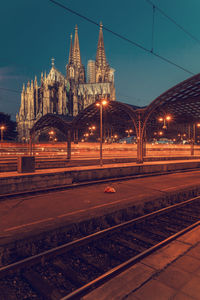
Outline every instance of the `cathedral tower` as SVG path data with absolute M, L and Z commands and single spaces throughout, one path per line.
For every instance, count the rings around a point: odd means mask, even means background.
M 97 83 L 102 82 L 108 82 L 110 68 L 106 60 L 105 50 L 104 45 L 103 34 L 102 27 L 103 27 L 102 23 L 100 23 L 100 27 L 98 43 L 96 57 L 96 63 L 95 61 L 96 68 L 96 81 Z
M 71 34 L 70 43 L 70 49 L 68 63 L 66 67 L 66 71 L 67 77 L 72 84 L 83 83 L 85 83 L 85 69 L 83 65 L 82 66 L 80 51 L 79 41 L 78 34 L 78 28 L 76 24 L 75 30 L 74 43 L 72 46 L 72 36 Z
M 100 28 L 96 56 L 96 60 L 90 60 L 88 63 L 88 80 L 86 83 L 85 74 L 85 69 L 82 63 L 81 58 L 77 24 L 75 28 L 74 41 L 72 40 L 72 36 L 71 34 L 68 62 L 66 66 L 66 76 L 65 76 L 57 70 L 54 63 L 54 59 L 52 59 L 52 65 L 48 75 L 42 73 L 40 83 L 35 79 L 34 81 L 28 82 L 27 86 L 23 85 L 21 96 L 21 104 L 19 112 L 16 116 L 19 140 L 28 140 L 29 136 L 29 131 L 35 123 L 43 116 L 49 113 L 54 114 L 75 116 L 82 110 L 96 101 L 104 97 L 110 101 L 115 100 L 114 71 L 109 65 L 106 59 L 103 36 L 102 24 L 100 24 Z

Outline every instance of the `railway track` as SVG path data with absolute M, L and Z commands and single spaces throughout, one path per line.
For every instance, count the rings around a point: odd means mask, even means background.
M 196 226 L 200 225 L 200 197 L 196 197 L 135 219 L 130 220 L 120 224 L 73 241 L 9 265 L 0 268 L 0 290 L 1 300 L 13 299 L 38 299 L 53 300 L 60 299 L 64 300 L 71 299 L 79 299 L 92 289 L 100 285 L 159 248 L 165 245 L 182 234 L 188 231 Z

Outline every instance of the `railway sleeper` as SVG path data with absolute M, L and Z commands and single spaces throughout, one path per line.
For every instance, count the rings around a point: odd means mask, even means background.
M 144 227 L 144 231 L 145 229 L 147 233 L 154 234 L 158 235 L 160 238 L 165 239 L 169 237 L 169 236 L 173 234 L 172 233 L 171 231 L 167 231 L 163 228 L 161 228 L 161 230 L 158 230 L 158 228 L 153 224 L 154 225 L 150 225 L 146 230 Z M 163 232 L 162 230 L 163 229 Z
M 99 249 L 99 250 L 104 252 L 108 254 L 111 257 L 115 258 L 119 263 L 123 262 L 127 260 L 127 255 L 123 255 L 125 254 L 121 252 L 123 251 L 117 252 L 117 250 L 107 246 L 108 245 L 106 245 L 102 243 L 97 243 L 99 244 L 95 246 Z
M 80 274 L 73 270 L 70 265 L 66 264 L 59 259 L 55 261 L 54 260 L 54 264 L 57 268 L 61 269 L 60 270 L 67 279 L 77 288 L 78 288 L 86 283 L 87 283 L 84 279 L 80 278 Z
M 105 273 L 106 272 L 108 268 L 104 268 L 102 265 L 97 263 L 97 261 L 96 257 L 87 255 L 84 253 L 80 253 L 79 256 L 84 263 L 87 264 L 91 265 L 94 268 L 101 274 Z
M 129 235 L 128 233 L 124 233 L 124 238 L 126 241 L 127 242 L 131 244 L 132 245 L 133 245 L 134 250 L 138 251 L 139 253 L 144 251 L 149 248 L 149 244 L 144 242 L 144 241 L 134 238 L 133 240 L 133 236 Z
M 184 223 L 179 220 L 172 218 L 163 216 L 160 220 L 161 223 L 165 226 L 167 227 L 165 228 L 170 228 L 170 229 L 175 231 L 173 232 L 176 232 L 183 229 L 185 225 L 182 224 Z
M 194 215 L 194 214 L 193 212 L 181 211 L 183 210 L 179 211 L 178 211 L 176 215 L 177 215 L 177 217 L 183 218 L 185 220 L 192 221 L 190 222 L 195 222 L 199 220 L 200 216 L 200 215 L 198 216 Z
M 155 245 L 157 242 L 154 240 L 145 236 L 144 233 L 144 232 L 139 233 L 137 232 L 128 231 L 127 234 L 132 236 L 134 238 L 140 240 L 144 242 L 149 246 L 147 247 Z
M 195 210 L 191 208 L 191 209 L 186 208 L 182 208 L 180 212 L 181 213 L 189 216 L 193 215 L 192 216 L 198 219 L 200 218 L 200 212 L 197 212 L 195 208 Z
M 132 244 L 132 243 L 121 237 L 114 237 L 116 238 L 112 238 L 110 239 L 114 240 L 112 241 L 117 243 L 121 246 L 131 250 L 132 252 L 133 250 L 133 254 L 134 256 L 138 254 L 140 252 L 135 249 L 136 248 L 135 245 Z
M 61 299 L 63 295 L 58 290 L 53 287 L 36 272 L 32 270 L 28 270 L 22 273 L 23 276 L 29 283 L 36 292 L 45 300 L 56 300 Z
M 181 221 L 189 225 L 190 225 L 196 222 L 197 221 L 199 220 L 195 218 L 194 219 L 191 215 L 190 217 L 185 215 L 182 215 L 178 213 L 179 214 L 175 214 L 174 216 L 176 219 Z

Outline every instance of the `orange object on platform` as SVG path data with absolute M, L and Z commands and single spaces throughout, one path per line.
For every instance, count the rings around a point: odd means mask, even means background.
M 104 192 L 107 193 L 114 193 L 117 191 L 112 187 L 109 186 L 105 188 Z

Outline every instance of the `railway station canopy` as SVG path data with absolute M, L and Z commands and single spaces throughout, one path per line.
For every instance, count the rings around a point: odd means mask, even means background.
M 200 74 L 197 74 L 178 84 L 165 92 L 158 97 L 147 106 L 145 107 L 139 107 L 117 101 L 110 101 L 103 108 L 103 121 L 107 126 L 111 126 L 120 132 L 131 126 L 135 127 L 137 136 L 138 134 L 138 125 L 141 121 L 141 126 L 151 128 L 151 126 L 153 131 L 154 121 L 157 118 L 159 114 L 165 115 L 166 114 L 172 114 L 174 122 L 181 124 L 200 122 Z M 46 128 L 56 128 L 66 135 L 68 130 L 82 130 L 94 122 L 99 123 L 100 115 L 98 106 L 94 103 L 81 111 L 75 118 L 60 115 L 48 114 L 40 118 L 35 124 L 31 130 L 31 134 L 34 134 L 39 131 L 40 132 Z

